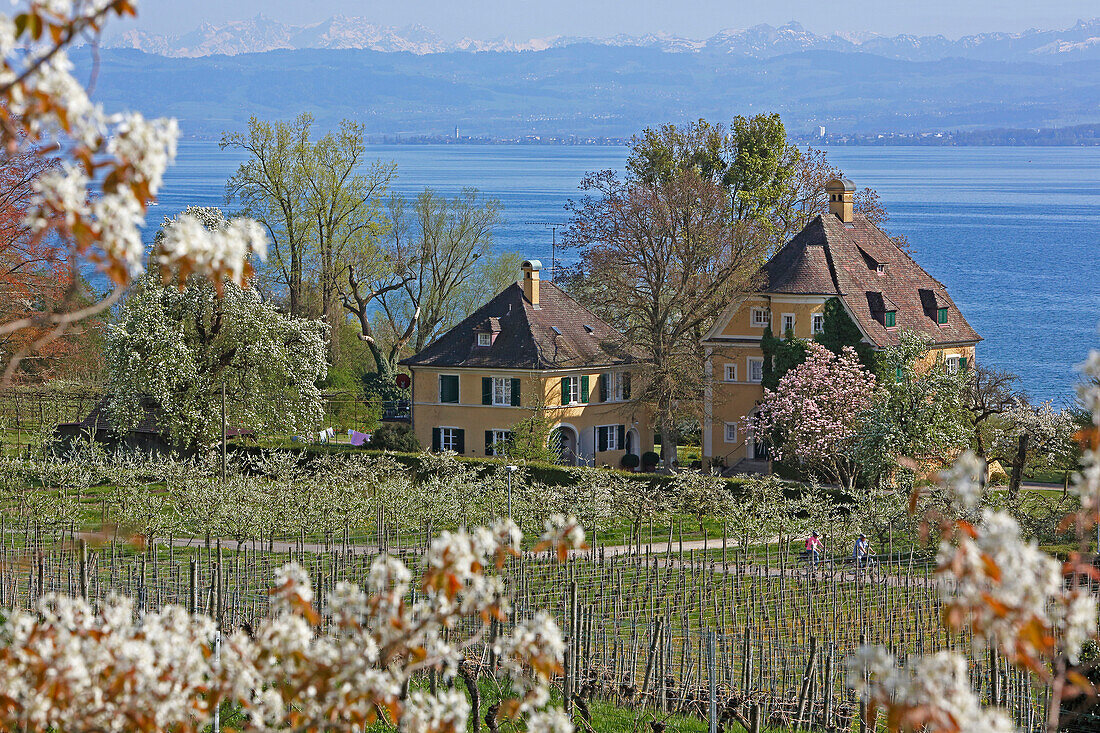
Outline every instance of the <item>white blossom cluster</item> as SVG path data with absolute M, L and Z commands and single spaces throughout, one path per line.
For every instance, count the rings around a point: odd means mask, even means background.
M 211 652 L 217 630 L 212 619 L 171 606 L 135 621 L 131 601 L 112 598 L 97 615 L 83 600 L 52 596 L 44 599 L 35 613 L 13 612 L 0 631 L 0 728 L 28 730 L 193 731 L 206 725 L 214 705 L 223 700 L 240 707 L 246 732 L 303 729 L 363 729 L 384 715 L 410 733 L 444 733 L 465 730 L 470 713 L 464 693 L 453 690 L 403 692 L 413 674 L 431 668 L 453 676 L 467 646 L 480 638 L 443 633 L 463 617 L 505 620 L 502 582 L 484 570 L 518 551 L 521 535 L 509 519 L 490 527 L 445 534 L 432 542 L 424 559 L 423 595 L 409 604 L 411 573 L 399 560 L 382 554 L 371 565 L 367 590 L 342 582 L 330 595 L 326 611 L 332 622 L 322 631 L 307 572 L 294 563 L 279 570 L 272 593 L 272 618 L 260 624 L 252 637 L 240 630 L 228 638 L 218 659 Z M 573 727 L 563 712 L 548 709 L 550 683 L 562 670 L 563 640 L 551 616 L 540 612 L 497 640 L 503 672 L 513 676 L 520 698 L 502 701 L 502 712 L 526 719 L 530 732 L 569 733 Z M 584 541 L 570 531 L 553 542 Z
M 1081 467 L 1073 480 L 1073 489 L 1081 497 L 1084 508 L 1095 513 L 1100 509 L 1100 446 L 1095 444 L 1085 446 L 1081 460 Z M 1092 416 L 1092 431 L 1100 431 L 1100 350 L 1091 350 L 1087 360 L 1081 367 L 1084 379 L 1077 389 L 1080 403 Z
M 179 130 L 175 119 L 145 119 L 141 114 L 129 112 L 110 114 L 89 99 L 64 48 L 73 36 L 98 27 L 107 13 L 122 12 L 103 0 L 74 4 L 69 0 L 34 0 L 26 12 L 51 29 L 35 41 L 27 31 L 18 37 L 13 18 L 0 13 L 0 87 L 5 89 L 0 99 L 23 134 L 6 133 L 7 142 L 31 149 L 59 149 L 61 164 L 40 176 L 33 184 L 36 195 L 28 210 L 27 223 L 33 230 L 57 229 L 78 254 L 91 256 L 119 283 L 144 271 L 144 248 L 140 234 L 147 203 L 156 198 L 166 170 L 175 158 Z M 266 256 L 266 236 L 255 222 L 236 222 L 228 232 L 212 232 L 182 223 L 170 240 L 166 264 L 221 279 L 229 276 L 240 283 L 247 274 L 251 255 Z
M 220 229 L 210 230 L 198 218 L 184 213 L 165 227 L 163 238 L 159 241 L 159 259 L 162 267 L 171 268 L 184 264 L 200 272 L 209 273 L 220 273 L 238 283 L 245 278 L 250 256 L 254 253 L 262 259 L 266 258 L 267 238 L 262 226 L 256 221 L 249 219 L 234 219 Z
M 940 473 L 939 477 L 942 484 L 951 488 L 949 494 L 955 507 L 964 511 L 973 511 L 982 498 L 984 487 L 983 479 L 987 469 L 985 461 L 976 455 L 973 451 L 967 450 L 949 467 Z
M 918 657 L 911 666 L 901 667 L 885 647 L 863 646 L 847 659 L 848 685 L 866 700 L 892 710 L 892 719 L 901 722 L 900 728 L 923 730 L 929 733 L 1008 733 L 1017 729 L 1004 711 L 982 707 L 969 682 L 966 659 L 952 652 L 943 651 L 930 656 Z
M 215 632 L 214 620 L 171 606 L 136 621 L 130 599 L 111 597 L 96 614 L 84 600 L 48 595 L 39 602 L 36 612 L 11 611 L 0 630 L 0 696 L 13 701 L 0 708 L 0 723 L 5 729 L 42 730 L 100 730 L 104 731 L 192 729 L 209 718 L 212 684 L 215 678 L 210 646 Z

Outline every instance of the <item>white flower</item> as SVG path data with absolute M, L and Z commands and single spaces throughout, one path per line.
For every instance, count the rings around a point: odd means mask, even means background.
M 986 462 L 971 451 L 967 450 L 959 456 L 950 468 L 940 473 L 941 483 L 951 492 L 955 505 L 964 510 L 971 510 L 975 508 L 981 499 L 986 468 Z
M 572 733 L 573 727 L 569 717 L 561 708 L 554 708 L 543 711 L 538 711 L 530 715 L 527 720 L 527 733 Z

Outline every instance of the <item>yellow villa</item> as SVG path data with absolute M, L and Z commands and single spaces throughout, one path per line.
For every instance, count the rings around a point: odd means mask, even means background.
M 980 336 L 970 326 L 941 283 L 933 278 L 873 223 L 853 209 L 854 184 L 846 179 L 828 182 L 829 213 L 817 216 L 767 262 L 762 271 L 762 289 L 729 305 L 703 340 L 709 379 L 705 390 L 702 435 L 704 461 L 736 471 L 759 472 L 768 470 L 766 446 L 746 433 L 745 422 L 762 397 L 763 355 L 760 338 L 769 325 L 778 337 L 792 331 L 795 337 L 810 339 L 824 327 L 824 304 L 831 298 L 837 298 L 863 334 L 863 340 L 878 349 L 897 343 L 900 331 L 918 332 L 932 340 L 930 360 L 953 372 L 973 362 Z
M 496 455 L 509 436 L 509 428 L 539 410 L 546 412 L 553 426 L 551 441 L 565 463 L 618 467 L 624 455 L 652 450 L 653 434 L 648 413 L 631 400 L 631 355 L 622 352 L 620 334 L 552 283 L 540 281 L 541 262 L 534 260 L 523 262 L 523 277 L 420 352 L 402 362 L 412 373 L 412 426 L 420 442 L 436 451 L 449 450 L 468 456 Z

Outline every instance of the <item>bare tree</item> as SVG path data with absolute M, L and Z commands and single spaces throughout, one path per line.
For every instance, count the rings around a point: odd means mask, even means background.
M 385 243 L 346 266 L 340 283 L 343 306 L 360 321 L 360 338 L 367 343 L 376 361 L 379 377 L 388 382 L 404 349 L 419 351 L 515 278 L 519 262 L 518 254 L 492 254 L 493 234 L 501 220 L 499 201 L 479 199 L 476 189 L 466 189 L 454 200 L 442 197 L 427 188 L 417 198 L 410 213 L 403 198 L 391 196 Z
M 654 406 L 661 435 L 663 456 L 669 464 L 677 457 L 678 425 L 686 413 L 699 410 L 704 377 L 704 356 L 700 344 L 702 334 L 729 302 L 757 287 L 756 276 L 768 244 L 760 238 L 738 236 L 738 224 L 728 216 L 726 189 L 719 183 L 706 179 L 692 168 L 648 182 L 637 177 L 622 180 L 612 170 L 586 176 L 581 187 L 589 193 L 578 203 L 571 203 L 572 217 L 565 244 L 580 249 L 581 263 L 571 281 L 582 282 L 586 300 L 618 326 L 624 337 L 623 347 L 638 356 L 641 376 L 634 400 Z

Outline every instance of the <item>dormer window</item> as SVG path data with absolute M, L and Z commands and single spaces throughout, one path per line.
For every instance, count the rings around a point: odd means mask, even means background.
M 590 325 L 584 324 L 586 325 L 583 325 L 584 330 L 589 334 L 593 334 L 595 329 Z
M 492 345 L 492 335 L 489 333 L 478 333 L 478 347 L 488 347 Z
M 886 270 L 886 265 L 881 263 L 878 263 L 876 269 L 878 274 L 885 274 Z
M 937 323 L 940 325 L 944 325 L 948 323 L 948 308 L 944 307 L 940 307 L 937 311 Z
M 896 311 L 891 310 L 889 311 L 885 311 L 883 315 L 883 323 L 886 328 L 892 328 L 896 327 Z

